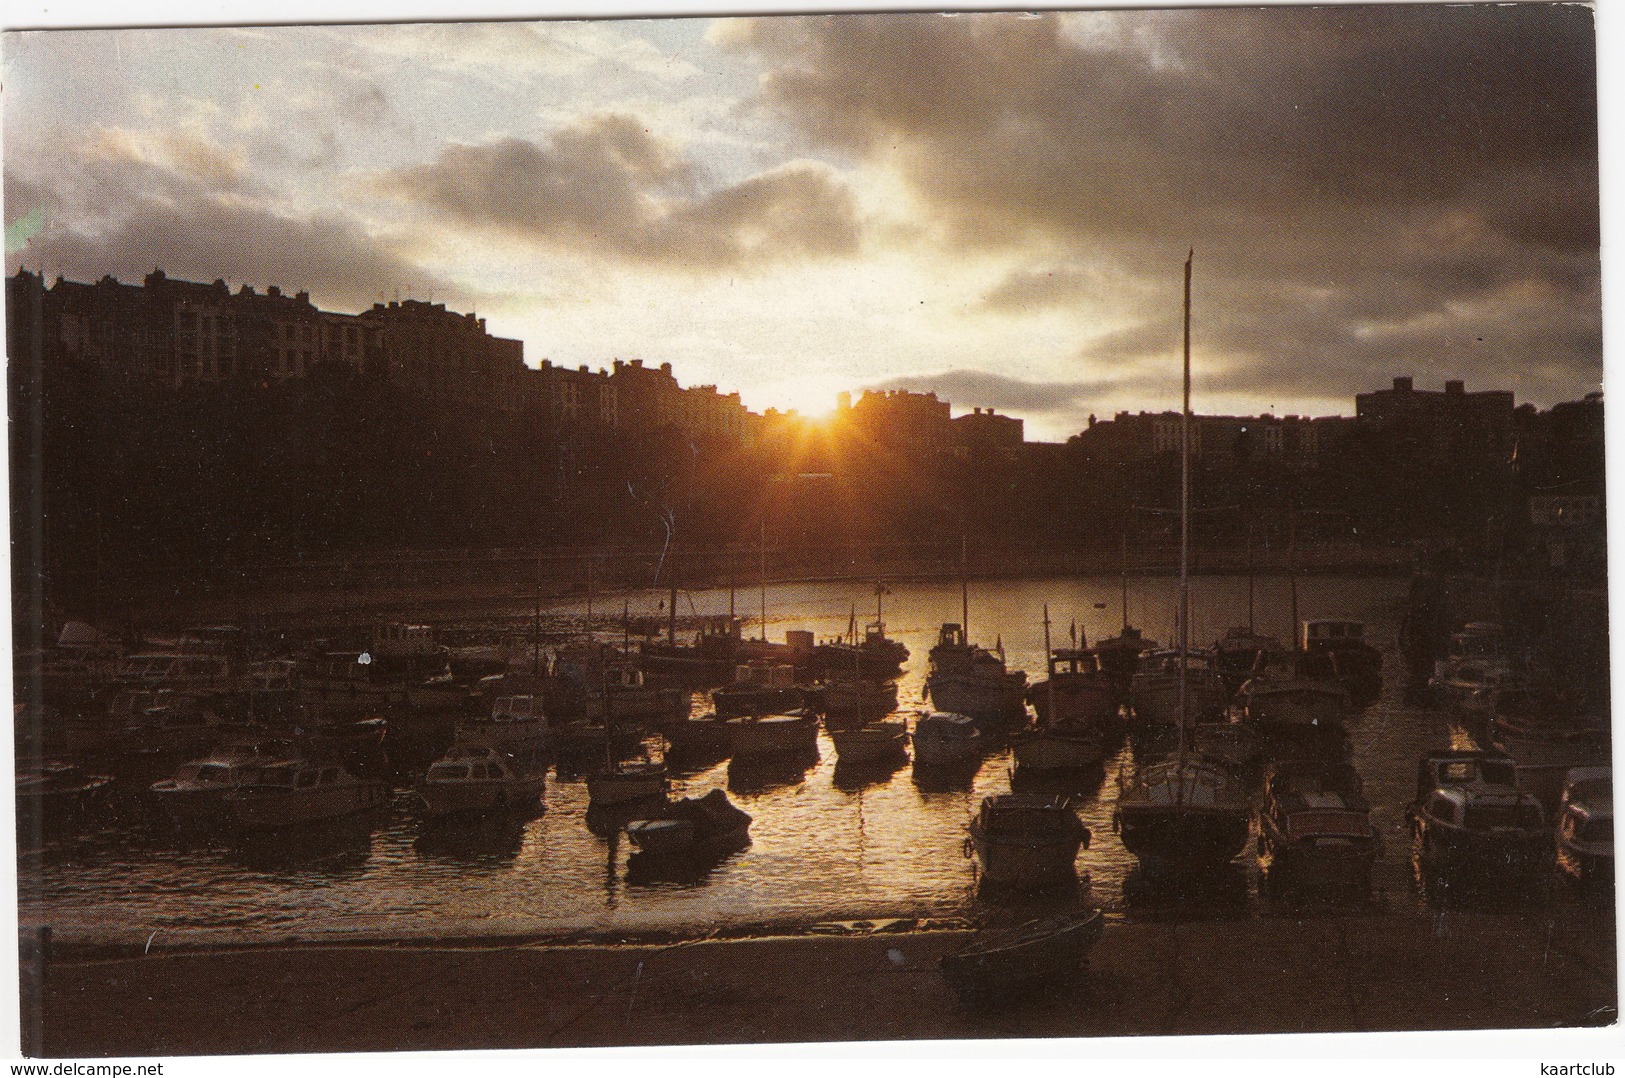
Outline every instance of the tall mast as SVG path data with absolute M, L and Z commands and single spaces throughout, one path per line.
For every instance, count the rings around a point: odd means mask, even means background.
M 764 643 L 768 640 L 767 621 L 765 535 L 765 514 L 760 524 L 759 553 L 760 594 L 761 611 L 762 639 Z
M 1182 760 L 1185 749 L 1185 728 L 1188 716 L 1189 581 L 1188 572 L 1190 469 L 1189 448 L 1189 432 L 1191 416 L 1191 375 L 1190 342 L 1192 264 L 1194 253 L 1193 248 L 1188 255 L 1184 270 L 1183 343 L 1183 403 L 1181 421 L 1181 528 L 1179 618 L 1180 679 L 1179 698 L 1180 706 L 1178 748 Z
M 1044 641 L 1047 677 L 1046 681 L 1048 712 L 1047 721 L 1052 723 L 1056 721 L 1054 680 L 1056 671 L 1056 665 L 1054 653 L 1051 646 L 1050 625 L 1047 602 L 1043 606 Z M 1074 656 L 1071 661 L 1076 661 Z
M 1128 548 L 1126 529 L 1121 536 L 1121 580 L 1122 602 L 1122 626 L 1125 633 L 1129 626 L 1128 605 Z
M 968 618 L 968 590 L 967 541 L 965 535 L 962 531 L 961 544 L 961 571 L 962 617 L 961 627 L 964 641 L 969 645 Z
M 1248 628 L 1249 634 L 1255 632 L 1254 616 L 1254 555 L 1253 550 L 1254 528 L 1253 522 L 1249 520 L 1247 538 L 1247 566 L 1248 588 Z

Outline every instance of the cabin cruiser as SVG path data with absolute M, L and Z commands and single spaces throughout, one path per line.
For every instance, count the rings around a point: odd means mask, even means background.
M 960 624 L 942 624 L 937 644 L 930 651 L 930 668 L 925 684 L 925 694 L 935 709 L 966 715 L 989 727 L 1025 724 L 1026 673 L 1021 671 L 1007 671 L 1001 648 L 992 651 L 970 644 Z
M 16 827 L 19 841 L 32 845 L 49 835 L 71 832 L 108 796 L 113 780 L 111 776 L 89 773 L 77 765 L 62 761 L 40 761 L 25 763 L 19 761 L 15 778 Z
M 1075 861 L 1080 848 L 1087 848 L 1091 834 L 1074 812 L 1070 798 L 1006 793 L 985 798 L 970 825 L 970 838 L 985 882 L 1018 890 L 1031 890 L 1069 881 L 1076 878 Z
M 809 750 L 816 751 L 818 723 L 816 715 L 804 712 L 755 716 L 735 716 L 727 720 L 731 736 L 731 754 L 734 761 L 769 760 L 806 754 Z
M 1346 724 L 1354 711 L 1347 690 L 1335 682 L 1264 672 L 1247 681 L 1239 691 L 1233 711 L 1236 718 L 1258 731 L 1270 753 L 1277 758 L 1304 757 L 1335 760 L 1344 758 L 1350 752 Z
M 1587 721 L 1568 694 L 1559 690 L 1521 686 L 1497 690 L 1485 697 L 1489 721 L 1490 740 L 1495 748 L 1514 759 L 1519 787 L 1536 796 L 1549 811 L 1556 811 L 1570 769 L 1611 763 L 1611 742 L 1605 721 Z
M 359 779 L 339 765 L 290 759 L 261 764 L 244 775 L 237 789 L 223 798 L 232 823 L 241 831 L 269 830 L 335 819 L 384 806 L 388 800 L 388 786 L 380 781 Z
M 544 790 L 545 776 L 539 771 L 523 767 L 519 760 L 488 745 L 458 745 L 453 746 L 430 766 L 414 791 L 419 813 L 427 819 L 535 809 Z
M 1582 885 L 1609 888 L 1614 882 L 1613 822 L 1611 765 L 1573 768 L 1568 773 L 1558 812 L 1557 837 L 1557 865 L 1562 872 Z
M 812 664 L 814 671 L 825 678 L 850 673 L 857 677 L 884 680 L 897 677 L 910 652 L 904 644 L 886 636 L 884 622 L 878 619 L 865 626 L 863 638 L 859 640 L 854 626 L 849 638 L 831 640 L 816 646 L 813 651 Z
M 207 827 L 224 825 L 227 821 L 224 805 L 226 795 L 240 787 L 245 777 L 259 767 L 288 759 L 287 745 L 241 744 L 220 747 L 206 756 L 182 764 L 170 778 L 153 783 L 148 792 L 172 822 L 181 827 Z
M 489 716 L 463 718 L 457 722 L 456 737 L 459 742 L 470 745 L 481 745 L 516 754 L 539 752 L 550 745 L 550 724 L 540 696 L 533 694 L 516 694 L 495 697 Z
M 856 720 L 860 723 L 868 718 L 884 716 L 895 710 L 898 704 L 898 690 L 895 682 L 863 678 L 843 677 L 837 676 L 807 691 L 806 695 L 808 704 L 815 704 L 827 718 L 836 722 Z
M 1471 750 L 1442 750 L 1424 755 L 1419 762 L 1416 798 L 1405 810 L 1417 859 L 1424 872 L 1446 884 L 1470 878 L 1525 882 L 1539 877 L 1548 868 L 1552 854 L 1552 837 L 1543 808 L 1533 796 L 1517 788 L 1515 764 L 1503 754 Z

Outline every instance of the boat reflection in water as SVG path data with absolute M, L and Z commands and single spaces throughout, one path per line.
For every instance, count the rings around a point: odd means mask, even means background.
M 833 770 L 832 784 L 835 789 L 845 792 L 853 792 L 888 783 L 908 762 L 906 755 L 897 755 L 888 760 L 853 762 L 838 758 Z
M 513 863 L 522 848 L 527 820 L 539 814 L 540 808 L 533 808 L 529 813 L 512 812 L 491 814 L 474 818 L 444 817 L 420 822 L 413 849 L 420 858 L 489 865 L 504 865 Z
M 1156 910 L 1159 915 L 1175 914 L 1193 918 L 1244 916 L 1248 904 L 1250 884 L 1246 865 L 1236 861 L 1197 874 L 1186 873 L 1172 874 L 1148 870 L 1142 862 L 1124 875 L 1122 889 L 1124 904 L 1131 909 Z
M 727 769 L 727 787 L 730 792 L 747 795 L 761 794 L 776 787 L 797 785 L 805 781 L 808 773 L 818 764 L 820 757 L 818 747 L 814 744 L 782 757 L 769 757 L 757 756 L 744 759 L 736 757 L 730 760 Z
M 383 823 L 383 813 L 377 810 L 342 817 L 277 828 L 243 831 L 234 836 L 227 855 L 232 862 L 247 868 L 263 871 L 321 868 L 325 873 L 359 874 L 371 856 L 373 830 Z

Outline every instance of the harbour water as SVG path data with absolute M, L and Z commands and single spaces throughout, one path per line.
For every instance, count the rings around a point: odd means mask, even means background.
M 1011 914 L 1011 900 L 981 891 L 965 845 L 967 823 L 982 797 L 1012 788 L 1010 752 L 991 753 L 973 775 L 949 784 L 921 781 L 907 763 L 888 773 L 847 774 L 823 734 L 817 761 L 803 771 L 753 774 L 723 761 L 678 775 L 673 793 L 698 794 L 720 786 L 754 818 L 750 845 L 703 874 L 685 878 L 646 878 L 611 828 L 590 828 L 584 780 L 550 772 L 542 811 L 532 818 L 450 830 L 423 828 L 406 807 L 409 768 L 401 767 L 390 811 L 252 846 L 179 838 L 130 803 L 92 828 L 24 855 L 19 870 L 21 918 L 78 941 L 189 942 L 498 934 L 595 935 L 741 930 L 888 918 L 982 921 Z M 1444 713 L 1404 704 L 1396 640 L 1406 588 L 1403 579 L 1314 577 L 1299 583 L 1299 612 L 1365 621 L 1369 640 L 1385 651 L 1383 696 L 1351 723 L 1355 765 L 1363 779 L 1385 847 L 1363 909 L 1419 909 L 1428 899 L 1415 887 L 1404 817 L 1420 752 L 1463 741 Z M 1126 744 L 1097 772 L 1072 785 L 1093 842 L 1079 857 L 1079 893 L 1043 900 L 1102 904 L 1114 918 L 1260 918 L 1303 915 L 1305 909 L 1266 894 L 1250 849 L 1210 891 L 1172 897 L 1148 891 L 1110 825 L 1120 772 L 1134 763 Z M 1068 642 L 1073 622 L 1090 642 L 1117 632 L 1124 614 L 1118 578 L 973 581 L 969 589 L 969 636 L 986 647 L 1001 643 L 1011 667 L 1042 677 L 1046 603 L 1055 647 Z M 884 599 L 887 631 L 912 651 L 899 687 L 905 714 L 918 709 L 928 653 L 940 623 L 961 620 L 959 583 L 897 583 Z M 770 639 L 799 628 L 827 638 L 874 617 L 874 596 L 862 583 L 769 586 L 764 597 Z M 1195 580 L 1192 643 L 1210 643 L 1231 626 L 1248 624 L 1249 588 L 1244 576 Z M 1128 619 L 1150 637 L 1171 641 L 1176 581 L 1153 577 L 1129 582 Z M 1257 630 L 1288 638 L 1291 594 L 1284 577 L 1257 580 L 1252 603 Z M 724 590 L 679 595 L 680 615 L 728 613 L 730 594 Z M 623 597 L 633 614 L 655 614 L 660 597 L 651 592 Z M 741 590 L 733 599 L 747 619 L 764 608 L 763 595 Z M 1549 896 L 1504 896 L 1511 904 L 1575 900 L 1558 888 Z M 597 611 L 620 610 L 623 598 L 599 595 Z M 582 613 L 580 604 L 550 610 L 552 614 Z

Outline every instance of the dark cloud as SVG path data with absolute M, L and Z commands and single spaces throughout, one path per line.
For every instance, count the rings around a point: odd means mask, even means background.
M 512 138 L 479 145 L 451 144 L 434 163 L 389 172 L 382 182 L 391 193 L 450 215 L 460 224 L 492 228 L 530 240 L 584 249 L 630 261 L 712 272 L 760 263 L 846 255 L 856 252 L 861 234 L 853 198 L 829 167 L 809 162 L 791 163 L 719 189 L 707 189 L 696 168 L 628 115 L 601 115 L 557 131 L 546 145 Z
M 1051 259 L 1012 276 L 984 298 L 983 310 L 1013 314 L 1101 293 L 1131 326 L 1117 343 L 1140 356 L 1177 324 L 1179 266 L 1189 244 L 1198 248 L 1198 286 L 1208 301 L 1201 333 L 1217 370 L 1255 372 L 1263 389 L 1286 362 L 1329 371 L 1461 362 L 1459 373 L 1499 385 L 1536 365 L 1556 372 L 1545 385 L 1561 399 L 1591 387 L 1600 372 L 1596 75 L 1593 12 L 1580 4 L 1426 5 L 1098 13 L 1070 26 L 1056 17 L 896 15 L 750 20 L 729 35 L 764 61 L 762 100 L 818 146 L 897 170 L 954 246 L 1044 250 Z M 1054 272 L 1056 249 L 1094 266 L 1106 258 L 1124 293 L 1071 271 Z M 1491 355 L 1458 347 L 1479 337 L 1503 342 Z M 1103 339 L 1085 346 L 1093 356 L 1114 343 Z
M 7 216 L 25 203 L 12 200 L 25 193 L 46 210 L 44 226 L 21 250 L 7 255 L 7 274 L 24 266 L 52 277 L 94 281 L 107 273 L 128 282 L 160 267 L 173 277 L 208 281 L 220 278 L 262 286 L 276 283 L 288 291 L 308 290 L 319 307 L 354 311 L 395 294 L 428 295 L 456 303 L 470 300 L 453 286 L 400 256 L 351 220 L 338 215 L 288 216 L 251 199 L 185 183 L 175 175 L 139 164 L 103 162 L 96 170 L 104 183 L 124 179 L 118 215 L 105 218 L 64 209 L 64 198 L 20 177 L 6 176 Z

